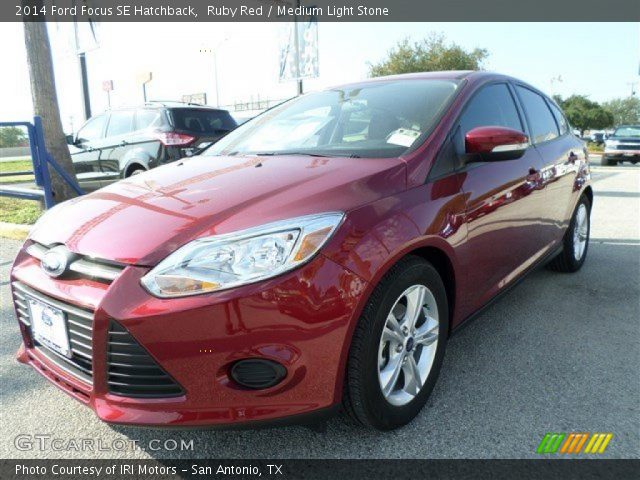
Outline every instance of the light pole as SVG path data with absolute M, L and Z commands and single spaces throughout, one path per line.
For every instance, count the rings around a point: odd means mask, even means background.
M 219 94 L 218 70 L 217 65 L 217 51 L 223 43 L 224 43 L 230 38 L 225 37 L 213 48 L 207 48 L 205 47 L 200 49 L 200 53 L 211 53 L 212 57 L 214 70 L 214 74 L 215 90 L 214 89 L 216 105 L 217 107 L 220 105 Z

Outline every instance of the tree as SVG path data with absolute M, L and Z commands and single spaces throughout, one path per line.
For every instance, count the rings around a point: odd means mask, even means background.
M 63 130 L 56 91 L 51 50 L 47 29 L 47 24 L 37 16 L 23 16 L 26 48 L 34 113 L 42 117 L 45 143 L 46 148 L 58 164 L 75 180 L 75 174 L 69 150 Z M 53 169 L 50 168 L 53 193 L 56 203 L 72 198 L 77 194 Z M 44 4 L 43 0 L 23 0 L 24 5 L 36 6 L 38 13 Z
M 447 43 L 443 35 L 433 34 L 420 41 L 412 42 L 407 38 L 400 41 L 387 53 L 387 58 L 376 64 L 369 64 L 369 75 L 373 77 L 406 73 L 451 70 L 481 70 L 483 61 L 489 56 L 487 49 L 476 48 L 470 51 L 466 50 L 454 43 Z
M 604 103 L 603 107 L 607 110 L 612 113 L 614 120 L 614 125 L 631 124 L 640 124 L 640 98 L 633 96 L 628 96 L 630 97 L 615 99 Z
M 570 124 L 579 130 L 583 136 L 585 130 L 590 129 L 604 129 L 612 126 L 614 121 L 613 115 L 611 113 L 596 102 L 589 100 L 586 96 L 580 95 L 573 95 L 564 100 L 559 97 L 554 97 L 564 111 Z
M 20 128 L 16 127 L 2 127 L 0 130 L 0 148 L 6 148 L 23 146 L 26 142 L 27 138 L 24 131 Z

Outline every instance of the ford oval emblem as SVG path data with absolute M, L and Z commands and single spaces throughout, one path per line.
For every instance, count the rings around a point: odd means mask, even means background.
M 41 261 L 41 267 L 50 277 L 59 277 L 65 273 L 69 265 L 72 254 L 63 246 L 58 246 L 48 251 L 43 257 Z

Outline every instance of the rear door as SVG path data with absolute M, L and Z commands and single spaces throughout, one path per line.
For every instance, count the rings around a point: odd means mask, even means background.
M 523 107 L 529 125 L 531 139 L 542 160 L 541 172 L 545 201 L 540 207 L 539 229 L 545 243 L 550 244 L 560 241 L 567 227 L 572 211 L 575 179 L 578 169 L 586 161 L 583 143 L 572 135 L 564 116 L 557 106 L 543 95 L 523 85 L 516 85 L 515 89 Z
M 464 178 L 462 189 L 467 199 L 466 218 L 468 237 L 464 247 L 461 251 L 466 268 L 470 294 L 468 298 L 468 311 L 473 311 L 483 305 L 535 261 L 540 254 L 541 242 L 538 234 L 539 206 L 543 199 L 543 194 L 538 188 L 539 171 L 541 167 L 541 160 L 537 151 L 530 145 L 521 158 L 503 161 L 470 163 L 463 166 Z M 456 150 L 461 157 L 464 152 L 464 139 L 466 134 L 475 127 L 500 126 L 526 132 L 524 119 L 517 106 L 512 88 L 504 81 L 483 86 L 469 101 L 459 120 L 456 135 Z

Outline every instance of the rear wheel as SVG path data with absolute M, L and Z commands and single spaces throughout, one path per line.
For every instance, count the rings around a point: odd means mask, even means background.
M 586 258 L 588 247 L 590 231 L 590 217 L 591 205 L 588 198 L 583 195 L 580 199 L 575 209 L 568 229 L 564 236 L 562 252 L 555 257 L 548 265 L 549 268 L 556 271 L 572 273 L 580 269 Z
M 390 270 L 373 292 L 356 328 L 349 355 L 344 396 L 345 411 L 358 423 L 382 430 L 388 430 L 402 426 L 412 420 L 424 406 L 437 380 L 445 350 L 448 330 L 448 309 L 446 293 L 443 282 L 434 267 L 422 258 L 410 256 L 402 260 Z
M 135 165 L 128 168 L 126 176 L 127 178 L 136 175 L 140 174 L 146 171 L 144 167 L 137 165 Z

